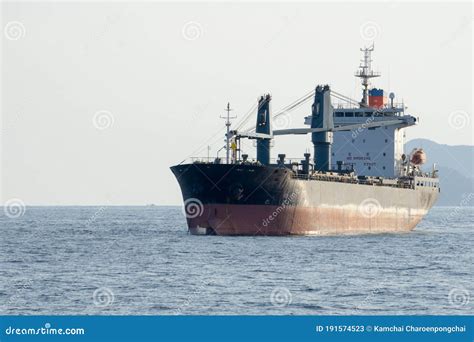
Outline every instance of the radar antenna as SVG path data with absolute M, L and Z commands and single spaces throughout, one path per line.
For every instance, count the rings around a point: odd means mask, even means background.
M 368 107 L 368 88 L 370 84 L 370 78 L 379 77 L 381 73 L 375 72 L 371 69 L 371 63 L 372 61 L 371 56 L 371 52 L 374 51 L 374 43 L 372 46 L 368 48 L 360 49 L 363 53 L 363 58 L 361 61 L 361 65 L 359 66 L 359 70 L 354 75 L 362 79 L 363 91 L 363 97 L 360 103 L 361 107 Z

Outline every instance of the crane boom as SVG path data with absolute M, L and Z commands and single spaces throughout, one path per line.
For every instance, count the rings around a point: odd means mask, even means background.
M 278 130 L 274 130 L 273 133 L 274 136 L 283 135 L 290 135 L 307 134 L 316 132 L 320 132 L 333 131 L 331 132 L 340 131 L 347 131 L 367 128 L 371 128 L 387 126 L 395 125 L 405 123 L 405 120 L 388 120 L 386 121 L 381 121 L 368 123 L 347 125 L 337 126 L 331 129 L 327 128 L 299 128 Z

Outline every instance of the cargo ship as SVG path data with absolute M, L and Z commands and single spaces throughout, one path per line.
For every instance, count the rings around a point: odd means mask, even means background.
M 427 173 L 420 168 L 426 161 L 425 152 L 421 149 L 404 152 L 405 129 L 418 123 L 416 117 L 405 113 L 405 105 L 394 102 L 395 95 L 391 93 L 387 96 L 383 89 L 371 87 L 371 79 L 381 75 L 371 69 L 373 46 L 361 50 L 364 55 L 355 76 L 361 79 L 362 97 L 359 102 L 331 89 L 329 85 L 317 85 L 314 90 L 275 114 L 271 113 L 271 96 L 267 94 L 259 98 L 255 109 L 257 125 L 249 130 L 232 129 L 230 119 L 230 106 L 227 107 L 225 143 L 226 158 L 194 158 L 171 167 L 181 189 L 189 233 L 199 235 L 330 235 L 408 232 L 418 224 L 434 204 L 440 191 L 436 165 Z M 281 152 L 276 160 L 271 159 L 272 140 L 280 135 L 310 135 L 314 153 L 305 153 L 299 158 L 288 158 Z M 272 121 L 310 101 L 314 101 L 302 128 L 273 129 Z M 256 159 L 251 159 L 242 149 L 241 139 L 252 139 L 256 148 Z

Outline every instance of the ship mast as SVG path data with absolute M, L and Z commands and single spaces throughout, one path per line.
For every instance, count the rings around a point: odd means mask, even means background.
M 379 77 L 381 73 L 374 72 L 371 68 L 371 63 L 372 61 L 371 56 L 371 52 L 374 51 L 374 44 L 368 48 L 360 49 L 363 53 L 363 58 L 361 61 L 361 66 L 360 64 L 359 69 L 355 74 L 355 76 L 361 78 L 363 87 L 363 95 L 362 99 L 360 103 L 361 107 L 365 107 L 368 106 L 368 88 L 370 84 L 370 79 L 375 77 Z
M 225 117 L 221 116 L 221 118 L 226 119 L 226 120 L 225 124 L 227 128 L 226 139 L 226 164 L 229 164 L 230 152 L 230 128 L 231 124 L 230 119 L 236 118 L 236 116 L 231 117 L 229 113 L 233 110 L 230 107 L 230 103 L 228 103 L 226 109 L 225 109 L 227 113 Z

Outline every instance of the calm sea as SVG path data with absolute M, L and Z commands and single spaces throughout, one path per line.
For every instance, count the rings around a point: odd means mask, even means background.
M 188 235 L 185 220 L 180 207 L 27 207 L 22 216 L 10 218 L 0 212 L 0 314 L 144 314 L 148 315 L 177 314 L 294 314 L 301 315 L 336 314 L 341 315 L 364 314 L 474 314 L 473 281 L 474 208 L 434 208 L 412 233 L 334 237 L 229 237 Z

